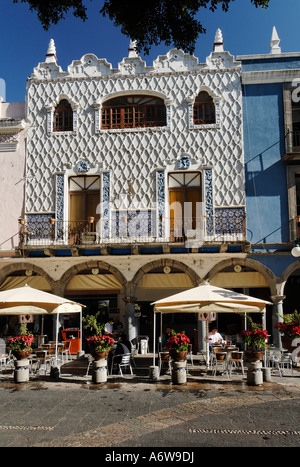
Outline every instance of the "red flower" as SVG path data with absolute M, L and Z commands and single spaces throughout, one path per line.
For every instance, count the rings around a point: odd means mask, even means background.
M 18 336 L 9 338 L 7 343 L 9 348 L 12 350 L 29 350 L 34 339 L 34 336 L 31 334 L 23 334 Z
M 96 335 L 98 336 L 93 336 L 87 339 L 87 341 L 91 349 L 95 350 L 100 351 L 110 350 L 111 347 L 114 343 L 114 339 L 107 335 L 102 335 L 100 336 Z
M 180 351 L 184 351 L 188 350 L 188 344 L 190 343 L 190 339 L 184 334 L 180 333 L 177 333 L 169 338 L 167 341 L 166 346 L 167 349 L 179 352 Z

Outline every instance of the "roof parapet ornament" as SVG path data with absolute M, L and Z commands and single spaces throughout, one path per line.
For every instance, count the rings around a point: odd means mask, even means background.
M 270 45 L 271 49 L 270 54 L 281 54 L 281 48 L 279 47 L 280 41 L 277 31 L 275 26 L 274 26 L 272 31 L 272 35 Z
M 46 56 L 46 62 L 49 63 L 55 63 L 57 62 L 56 51 L 55 44 L 53 39 L 51 39 L 49 43 L 49 44 Z
M 222 33 L 221 29 L 218 28 L 216 32 L 213 49 L 214 52 L 223 52 L 224 50 L 224 46 Z
M 138 54 L 136 48 L 137 41 L 135 40 L 130 40 L 130 42 L 128 50 L 128 57 L 138 57 Z

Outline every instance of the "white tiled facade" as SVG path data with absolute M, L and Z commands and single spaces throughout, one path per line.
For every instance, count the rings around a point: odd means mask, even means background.
M 152 209 L 168 218 L 167 173 L 177 170 L 196 170 L 202 172 L 203 198 L 207 225 L 205 234 L 212 235 L 214 210 L 220 208 L 219 215 L 229 216 L 232 208 L 244 211 L 245 201 L 243 159 L 241 72 L 240 64 L 226 51 L 214 52 L 202 64 L 194 57 L 179 50 L 170 50 L 167 55 L 158 57 L 150 67 L 137 56 L 125 57 L 116 70 L 104 59 L 98 59 L 94 54 L 88 54 L 73 62 L 65 72 L 53 61 L 40 63 L 27 81 L 27 113 L 28 123 L 26 200 L 25 209 L 27 215 L 55 216 L 63 221 L 68 219 L 68 206 L 67 185 L 68 177 L 78 174 L 82 165 L 85 174 L 101 174 L 99 201 L 115 201 L 128 194 L 129 180 L 134 193 L 131 206 L 137 209 Z M 140 93 L 159 97 L 164 100 L 167 112 L 167 123 L 166 127 L 108 130 L 101 130 L 100 125 L 101 106 L 103 101 L 119 95 Z M 205 90 L 213 97 L 216 110 L 216 124 L 194 126 L 192 112 L 194 100 L 201 90 Z M 66 98 L 72 106 L 74 123 L 72 132 L 52 132 L 53 110 L 61 98 Z M 100 226 L 102 238 L 107 236 L 105 222 Z M 113 211 L 106 214 L 108 222 L 113 223 Z M 182 158 L 189 163 L 182 169 Z M 164 194 L 160 197 L 161 189 Z

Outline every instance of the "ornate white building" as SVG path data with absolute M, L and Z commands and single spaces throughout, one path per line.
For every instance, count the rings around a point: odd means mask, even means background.
M 131 339 L 138 333 L 151 333 L 151 301 L 196 285 L 207 277 L 222 286 L 244 288 L 245 282 L 236 275 L 233 283 L 234 266 L 244 262 L 247 253 L 242 111 L 241 66 L 228 51 L 224 51 L 222 35 L 218 29 L 213 51 L 202 64 L 196 57 L 174 49 L 159 57 L 149 66 L 139 57 L 131 43 L 128 55 L 116 67 L 90 53 L 72 62 L 65 72 L 58 66 L 54 41 L 50 42 L 45 61 L 37 65 L 27 82 L 26 109 L 28 126 L 26 163 L 25 226 L 21 226 L 19 257 L 9 269 L 0 269 L 0 279 L 4 279 L 13 270 L 29 271 L 32 282 L 39 280 L 40 287 L 75 298 L 92 308 L 108 305 L 109 315 L 123 322 Z M 195 327 L 202 334 L 202 325 L 194 316 L 185 326 L 191 333 Z

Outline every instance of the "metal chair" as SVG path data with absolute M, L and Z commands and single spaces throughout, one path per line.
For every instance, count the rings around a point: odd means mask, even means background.
M 213 365 L 215 358 L 215 354 L 221 350 L 222 350 L 222 346 L 220 345 L 213 345 L 210 351 L 209 358 L 209 366 L 213 366 Z
M 112 374 L 114 366 L 118 366 L 119 372 L 123 378 L 123 376 L 122 368 L 124 368 L 129 367 L 131 375 L 133 375 L 132 367 L 130 362 L 131 356 L 130 352 L 129 354 L 115 355 L 112 357 L 111 374 Z M 118 357 L 122 357 L 120 363 L 118 362 L 114 362 L 114 358 L 115 359 Z
M 169 352 L 165 352 L 161 351 L 163 352 L 159 352 L 159 373 L 161 373 L 164 364 L 165 362 L 168 366 L 168 369 L 171 374 L 171 361 L 170 357 Z
M 231 379 L 233 366 L 235 368 L 236 368 L 240 367 L 242 372 L 243 377 L 244 375 L 244 371 L 243 356 L 243 352 L 235 351 L 229 354 L 228 366 L 229 368 L 229 376 Z
M 62 358 L 65 354 L 66 358 L 67 363 L 69 361 L 68 357 L 68 355 L 71 361 L 71 355 L 70 350 L 71 342 L 69 341 L 64 341 L 62 342 L 63 346 L 62 353 Z
M 228 363 L 227 359 L 228 355 L 226 352 L 215 352 L 213 362 L 212 369 L 214 377 L 216 376 L 218 366 L 219 366 L 223 369 L 222 374 L 227 374 L 227 376 L 229 376 L 228 371 Z
M 6 370 L 7 361 L 9 356 L 6 352 L 6 344 L 4 340 L 4 339 L 1 338 L 0 341 L 0 368 L 1 370 L 4 366 Z
M 286 361 L 283 360 L 287 358 L 282 355 L 282 352 L 278 349 L 270 349 L 267 353 L 267 366 L 271 367 L 272 374 L 277 369 L 281 378 L 283 374 L 284 364 L 288 364 L 288 360 Z
M 281 357 L 280 361 L 278 363 L 279 370 L 281 378 L 284 374 L 285 367 L 287 369 L 291 369 L 291 376 L 293 376 L 293 363 L 291 354 L 282 354 Z
M 191 362 L 191 365 L 194 366 L 193 359 L 192 348 L 192 344 L 188 344 L 188 349 L 187 360 L 188 358 Z
M 278 370 L 280 378 L 284 375 L 284 370 L 287 369 L 291 369 L 291 376 L 293 376 L 293 364 L 291 356 L 291 354 L 285 354 L 278 350 L 271 350 L 270 352 L 269 361 L 271 364 L 272 371 L 274 371 Z
M 124 354 L 122 358 L 122 359 L 121 363 L 118 364 L 120 373 L 121 373 L 121 376 L 123 376 L 122 369 L 122 367 L 127 368 L 125 367 L 129 367 L 131 375 L 133 375 L 132 367 L 130 361 L 131 355 L 129 354 Z
M 94 360 L 95 359 L 91 356 L 93 355 L 88 354 L 87 359 L 88 357 L 88 363 L 87 370 L 85 375 L 87 378 L 89 371 L 90 367 Z
M 51 369 L 51 361 L 53 357 L 52 355 L 48 355 L 48 351 L 46 350 L 37 350 L 35 354 L 36 354 L 36 360 L 37 366 L 36 364 L 36 369 L 35 373 L 37 373 L 41 371 L 39 370 L 44 370 L 45 376 L 47 372 L 47 365 L 49 365 L 49 372 Z

